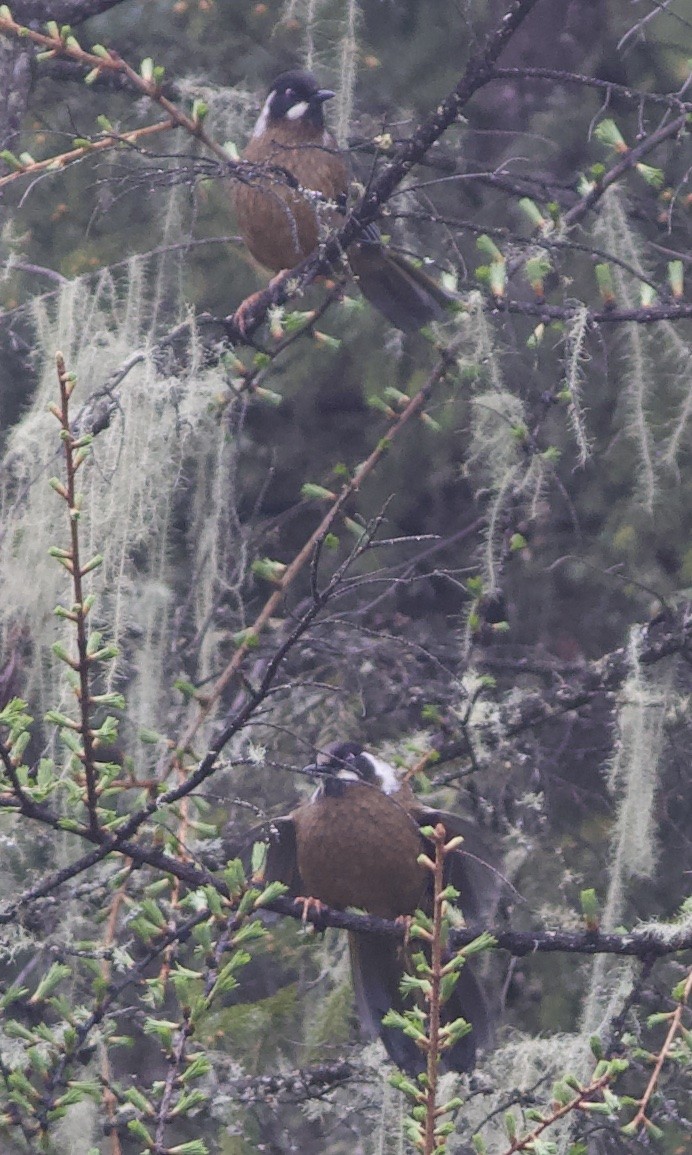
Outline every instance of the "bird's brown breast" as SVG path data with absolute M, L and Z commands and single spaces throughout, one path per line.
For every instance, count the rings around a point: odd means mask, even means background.
M 424 895 L 425 875 L 417 860 L 422 850 L 422 842 L 416 824 L 401 806 L 376 788 L 358 782 L 344 782 L 340 796 L 322 795 L 298 808 L 293 814 L 299 872 L 307 894 L 335 908 L 356 906 L 381 917 L 392 918 L 413 913 Z
M 254 166 L 247 174 L 246 181 L 235 183 L 234 196 L 238 226 L 252 256 L 269 270 L 276 271 L 292 267 L 313 252 L 320 240 L 340 219 L 335 209 L 290 186 L 282 170 L 290 174 L 303 190 L 312 190 L 333 204 L 345 195 L 348 185 L 348 170 L 334 139 L 330 134 L 307 123 L 280 121 L 269 125 L 261 136 L 252 138 L 244 152 L 243 159 Z

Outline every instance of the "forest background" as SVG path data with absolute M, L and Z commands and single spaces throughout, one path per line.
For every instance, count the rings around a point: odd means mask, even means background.
M 238 1153 L 257 1150 L 404 1150 L 407 1098 L 389 1084 L 378 1045 L 362 1046 L 352 1015 L 343 916 L 318 940 L 288 916 L 252 922 L 257 898 L 225 864 L 260 818 L 283 813 L 315 787 L 297 774 L 329 740 L 353 738 L 417 776 L 417 787 L 437 804 L 469 815 L 502 850 L 504 886 L 483 973 L 501 1014 L 496 1047 L 458 1087 L 449 1150 L 612 1152 L 689 1151 L 690 833 L 690 454 L 689 152 L 691 3 L 364 0 L 210 1 L 21 0 L 0 12 L 3 197 L 0 392 L 0 828 L 4 866 L 0 888 L 0 1126 L 4 1151 Z M 235 235 L 229 193 L 241 151 L 275 74 L 300 63 L 338 92 L 328 114 L 357 176 L 347 237 L 374 215 L 399 250 L 415 255 L 459 294 L 459 309 L 430 331 L 403 337 L 360 299 L 333 245 L 256 302 L 244 337 L 232 315 L 247 294 L 266 284 Z M 270 894 L 261 900 L 287 915 L 291 904 Z

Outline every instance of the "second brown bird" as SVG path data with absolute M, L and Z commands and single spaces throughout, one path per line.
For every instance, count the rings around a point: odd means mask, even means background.
M 496 890 L 496 874 L 488 864 L 486 850 L 472 826 L 456 816 L 423 806 L 407 785 L 402 787 L 392 767 L 368 753 L 358 743 L 346 742 L 329 746 L 318 765 L 308 768 L 323 773 L 322 783 L 311 799 L 270 824 L 266 878 L 285 882 L 292 896 L 310 897 L 338 910 L 352 906 L 389 920 L 412 914 L 419 907 L 431 911 L 430 875 L 418 861 L 420 853 L 430 853 L 430 845 L 421 833 L 421 827 L 443 822 L 449 838 L 460 833 L 465 840 L 462 849 L 449 855 L 446 881 L 458 888 L 466 920 L 474 924 L 491 908 Z M 391 937 L 378 934 L 349 933 L 353 982 L 358 1013 L 366 1033 L 382 1040 L 392 1060 L 408 1072 L 418 1072 L 424 1064 L 423 1054 L 414 1041 L 395 1028 L 382 1025 L 387 1010 L 405 1010 L 399 987 L 403 975 L 412 970 L 408 949 Z M 463 1017 L 473 1028 L 446 1053 L 445 1066 L 464 1072 L 474 1066 L 477 1048 L 488 1043 L 492 1028 L 486 999 L 470 964 L 465 965 L 444 1011 L 444 1022 Z
M 329 231 L 343 224 L 350 175 L 348 165 L 335 140 L 324 124 L 324 104 L 336 94 L 320 87 L 311 72 L 294 70 L 280 74 L 272 85 L 242 159 L 252 166 L 234 184 L 234 198 L 239 229 L 253 258 L 273 273 L 291 268 L 310 255 Z M 413 263 L 382 247 L 376 227 L 371 226 L 360 241 L 350 246 L 346 257 L 364 295 L 396 328 L 410 332 L 441 318 L 454 298 Z

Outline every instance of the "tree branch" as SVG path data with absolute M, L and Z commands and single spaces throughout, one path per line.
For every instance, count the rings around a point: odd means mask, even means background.
M 510 701 L 500 704 L 502 736 L 509 738 L 589 704 L 596 696 L 617 691 L 629 676 L 631 669 L 628 647 L 622 647 L 580 668 L 570 668 L 569 678 L 561 678 L 556 686 L 535 694 L 527 694 L 518 701 Z M 686 602 L 672 614 L 662 614 L 642 628 L 644 638 L 639 656 L 642 666 L 650 666 L 677 654 L 687 658 L 692 650 L 692 602 Z M 430 740 L 435 752 L 435 767 L 468 754 L 467 740 L 449 742 L 442 733 Z M 435 788 L 457 780 L 458 772 L 448 775 L 437 775 L 434 780 Z M 484 732 L 484 741 L 495 744 L 497 731 L 495 723 Z M 517 676 L 522 673 L 522 659 L 517 659 L 514 666 Z M 530 673 L 534 659 L 530 658 L 525 666 Z
M 254 303 L 243 312 L 243 325 L 239 324 L 237 312 L 227 319 L 228 338 L 235 343 L 245 343 L 264 320 L 270 307 L 284 303 L 340 261 L 343 253 L 362 233 L 364 228 L 379 217 L 382 207 L 412 168 L 423 159 L 430 148 L 456 120 L 472 96 L 492 79 L 494 63 L 539 0 L 513 0 L 499 25 L 487 38 L 485 46 L 471 58 L 459 83 L 437 106 L 433 113 L 394 152 L 392 161 L 373 180 L 343 227 L 317 252 L 280 277 L 273 279 L 271 287 L 254 297 Z

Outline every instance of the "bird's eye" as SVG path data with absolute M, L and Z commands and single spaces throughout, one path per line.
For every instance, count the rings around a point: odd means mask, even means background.
M 286 88 L 285 94 L 287 97 L 291 97 L 295 96 L 295 92 L 292 88 L 288 88 L 287 90 Z

